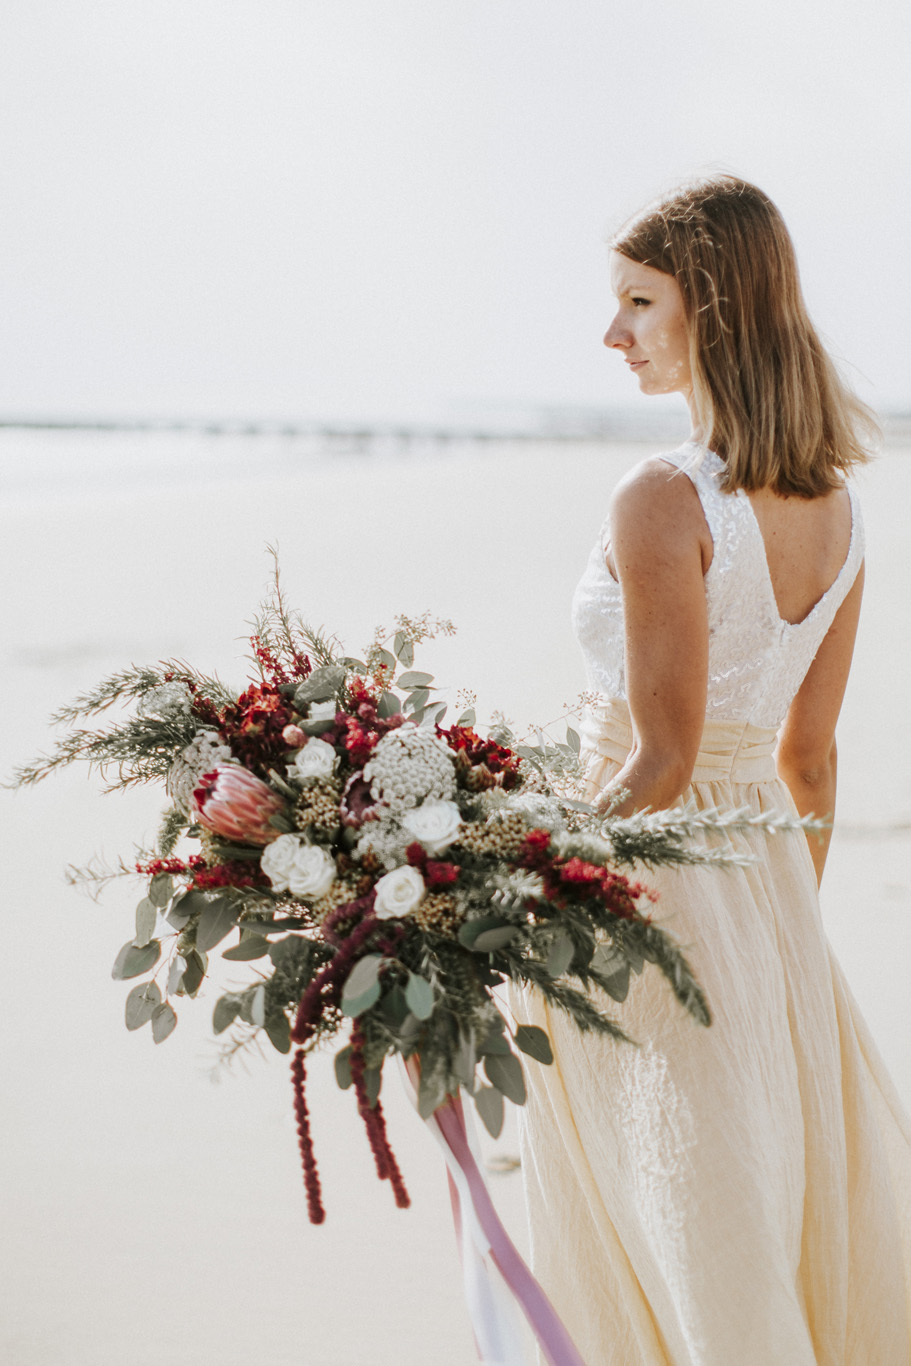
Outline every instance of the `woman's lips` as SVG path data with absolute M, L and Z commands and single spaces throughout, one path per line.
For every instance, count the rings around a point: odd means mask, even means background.
M 627 362 L 631 370 L 637 370 L 649 362 L 646 360 L 640 360 L 638 361 L 631 361 Z

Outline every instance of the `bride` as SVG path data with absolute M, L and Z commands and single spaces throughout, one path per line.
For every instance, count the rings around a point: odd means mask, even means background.
M 556 1063 L 533 1070 L 521 1137 L 534 1269 L 589 1366 L 903 1366 L 911 1362 L 911 1125 L 824 934 L 817 894 L 830 834 L 756 832 L 737 841 L 753 862 L 723 873 L 697 867 L 648 875 L 660 895 L 655 914 L 685 947 L 714 1014 L 712 1027 L 698 1030 L 647 973 L 635 979 L 622 1006 L 605 1001 L 639 1048 L 583 1037 L 532 993 L 524 1000 L 525 1017 L 548 1030 Z M 832 815 L 836 788 L 835 727 L 848 676 L 863 587 L 863 532 L 859 502 L 845 477 L 865 456 L 872 415 L 842 384 L 806 313 L 790 238 L 777 209 L 757 187 L 723 175 L 692 183 L 637 214 L 612 241 L 611 278 L 619 305 L 604 340 L 626 363 L 645 394 L 681 392 L 689 403 L 694 437 L 678 450 L 643 461 L 620 483 L 574 600 L 574 622 L 592 685 L 602 696 L 589 715 L 584 739 L 592 797 L 623 812 L 677 803 Z

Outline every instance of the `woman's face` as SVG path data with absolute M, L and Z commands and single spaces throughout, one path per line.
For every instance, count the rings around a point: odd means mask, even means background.
M 618 301 L 618 309 L 604 337 L 604 345 L 621 351 L 628 366 L 637 375 L 641 392 L 648 394 L 680 392 L 689 397 L 692 391 L 687 325 L 682 295 L 675 277 L 648 266 L 639 264 L 612 250 L 610 266 L 611 287 Z

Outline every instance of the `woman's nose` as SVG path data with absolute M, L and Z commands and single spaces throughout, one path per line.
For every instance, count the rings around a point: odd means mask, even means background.
M 627 329 L 619 325 L 619 317 L 615 316 L 611 322 L 603 338 L 603 344 L 609 348 L 626 348 L 632 344 L 632 340 Z

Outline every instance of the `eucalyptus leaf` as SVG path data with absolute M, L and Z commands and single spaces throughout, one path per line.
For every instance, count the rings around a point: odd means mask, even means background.
M 488 1035 L 481 1046 L 479 1050 L 482 1055 L 504 1055 L 510 1052 L 509 1043 L 503 1034 L 494 1032 Z
M 459 1081 L 468 1087 L 473 1084 L 478 1059 L 473 1028 L 469 1028 L 468 1034 L 460 1034 L 459 1042 L 452 1061 L 453 1070 Z
M 260 983 L 253 992 L 249 1007 L 252 1025 L 261 1026 L 265 1024 L 265 984 Z
M 331 700 L 345 684 L 346 670 L 343 665 L 330 664 L 322 666 L 314 670 L 305 681 L 298 686 L 294 694 L 294 708 L 302 713 L 310 703 Z
M 207 903 L 200 917 L 196 938 L 197 947 L 205 952 L 216 946 L 235 926 L 241 909 L 236 898 L 224 896 Z
M 441 700 L 428 706 L 425 710 L 422 717 L 422 724 L 426 726 L 435 726 L 440 725 L 447 710 L 447 704 Z
M 400 986 L 395 986 L 383 996 L 379 1009 L 382 1016 L 393 1029 L 397 1030 L 404 1022 L 406 1018 L 410 1013 L 404 992 Z
M 353 1082 L 351 1067 L 352 1046 L 348 1045 L 339 1051 L 335 1056 L 334 1062 L 335 1074 L 338 1086 L 344 1090 L 349 1089 Z
M 625 1000 L 628 993 L 630 981 L 630 963 L 622 951 L 610 945 L 599 945 L 596 949 L 590 966 L 601 975 L 603 989 L 615 1000 L 621 1003 Z
M 153 939 L 158 917 L 158 909 L 150 898 L 146 897 L 141 900 L 137 906 L 135 916 L 136 931 L 133 942 L 135 946 L 142 947 L 148 944 Z
M 353 657 L 346 656 L 339 661 L 347 670 L 352 671 L 362 676 L 368 672 L 367 666 L 365 662 Z
M 397 666 L 397 661 L 394 655 L 384 649 L 380 649 L 377 653 L 377 662 L 384 665 L 389 671 L 394 671 Z
M 220 1034 L 233 1023 L 240 1010 L 240 1002 L 236 994 L 225 994 L 216 1002 L 213 1012 L 213 1029 L 216 1034 Z
M 461 727 L 471 727 L 475 725 L 476 721 L 476 713 L 474 708 L 469 708 L 462 713 L 458 719 L 456 724 Z
M 554 941 L 550 949 L 546 962 L 547 971 L 553 978 L 558 978 L 566 972 L 572 961 L 574 954 L 574 945 L 569 935 L 565 932 L 561 932 Z
M 411 972 L 405 990 L 405 999 L 410 1010 L 419 1021 L 429 1019 L 433 1012 L 435 1001 L 433 989 L 430 983 L 424 978 Z
M 382 1083 L 382 1067 L 365 1068 L 364 1081 L 368 1103 L 372 1109 L 378 1100 Z
M 402 629 L 396 632 L 393 643 L 393 649 L 396 655 L 397 655 L 408 637 Z
M 301 730 L 307 735 L 313 737 L 317 737 L 323 734 L 334 726 L 335 722 L 334 718 L 326 718 L 314 720 L 304 719 L 298 723 Z
M 345 996 L 342 1000 L 341 1007 L 343 1013 L 352 1018 L 357 1018 L 376 1003 L 381 993 L 381 985 L 377 980 L 368 990 L 356 997 Z
M 382 956 L 377 954 L 370 954 L 364 956 L 356 963 L 345 981 L 343 992 L 343 998 L 358 998 L 371 988 L 378 980 L 379 967 L 382 961 Z
M 504 1101 L 502 1093 L 496 1088 L 488 1086 L 481 1086 L 475 1094 L 474 1101 L 481 1119 L 492 1138 L 497 1139 L 502 1131 L 504 1116 Z
M 403 707 L 403 711 L 405 714 L 422 712 L 429 702 L 430 698 L 430 692 L 425 688 L 417 688 L 409 693 L 404 702 Z
M 446 1091 L 444 1081 L 438 1073 L 428 1075 L 428 1073 L 422 1070 L 419 1086 L 417 1107 L 420 1118 L 427 1119 L 446 1099 Z
M 266 1019 L 264 1026 L 264 1031 L 275 1049 L 283 1054 L 289 1053 L 291 1048 L 290 1023 L 286 1015 L 282 1012 Z
M 191 888 L 176 898 L 172 904 L 171 911 L 177 911 L 188 919 L 203 912 L 209 904 L 209 899 L 205 893 Z M 169 911 L 168 918 L 170 923 L 174 924 Z
M 208 960 L 206 954 L 193 950 L 187 954 L 187 965 L 182 976 L 180 986 L 181 992 L 191 997 L 195 996 L 206 974 Z
M 191 919 L 191 912 L 182 910 L 182 898 L 173 904 L 165 914 L 165 918 L 174 930 L 179 932 L 184 929 Z
M 476 941 L 481 934 L 498 929 L 507 928 L 512 932 L 514 928 L 510 923 L 499 916 L 482 916 L 468 921 L 461 926 L 458 935 L 459 942 L 468 949 L 473 949 Z
M 167 989 L 169 995 L 177 993 L 180 987 L 183 975 L 187 967 L 187 959 L 181 955 L 177 954 L 173 958 L 170 963 L 168 976 Z
M 402 709 L 402 703 L 395 693 L 387 690 L 381 693 L 377 707 L 377 714 L 380 718 L 387 719 L 399 714 Z
M 426 688 L 433 683 L 433 675 L 417 671 L 412 671 L 400 674 L 396 681 L 398 687 L 407 689 Z
M 553 1054 L 549 1038 L 545 1031 L 535 1026 L 521 1025 L 516 1028 L 515 1041 L 519 1049 L 527 1055 L 544 1064 L 548 1065 L 553 1063 Z
M 162 999 L 160 990 L 156 982 L 137 984 L 128 994 L 125 1004 L 125 1018 L 126 1028 L 131 1031 L 139 1029 L 151 1020 L 154 1011 Z
M 520 1061 L 512 1052 L 505 1054 L 486 1055 L 484 1061 L 484 1070 L 491 1083 L 508 1099 L 519 1105 L 524 1105 L 526 1098 L 526 1090 L 524 1076 Z
M 253 961 L 266 955 L 269 950 L 269 943 L 265 938 L 258 934 L 243 932 L 238 944 L 224 951 L 221 958 L 231 961 Z
M 396 652 L 398 659 L 405 668 L 410 668 L 414 661 L 414 650 L 412 641 L 406 638 Z
M 576 755 L 580 754 L 581 744 L 581 740 L 579 735 L 572 727 L 567 726 L 566 736 L 568 745 L 572 752 Z
M 644 965 L 644 955 L 637 944 L 625 938 L 622 948 L 631 968 L 637 975 L 641 973 Z
M 513 941 L 518 933 L 518 928 L 512 924 L 483 931 L 477 935 L 471 947 L 476 952 L 494 952 L 504 947 Z
M 161 946 L 159 941 L 153 939 L 146 945 L 136 946 L 132 940 L 123 945 L 112 968 L 112 977 L 116 980 L 124 980 L 139 976 L 151 969 L 159 959 Z
M 151 1019 L 153 1039 L 156 1044 L 163 1042 L 173 1031 L 177 1024 L 177 1014 L 169 1003 L 163 1003 L 156 1007 Z
M 166 873 L 159 873 L 152 878 L 149 889 L 149 898 L 155 906 L 162 909 L 166 907 L 172 896 L 174 883 L 171 875 Z

